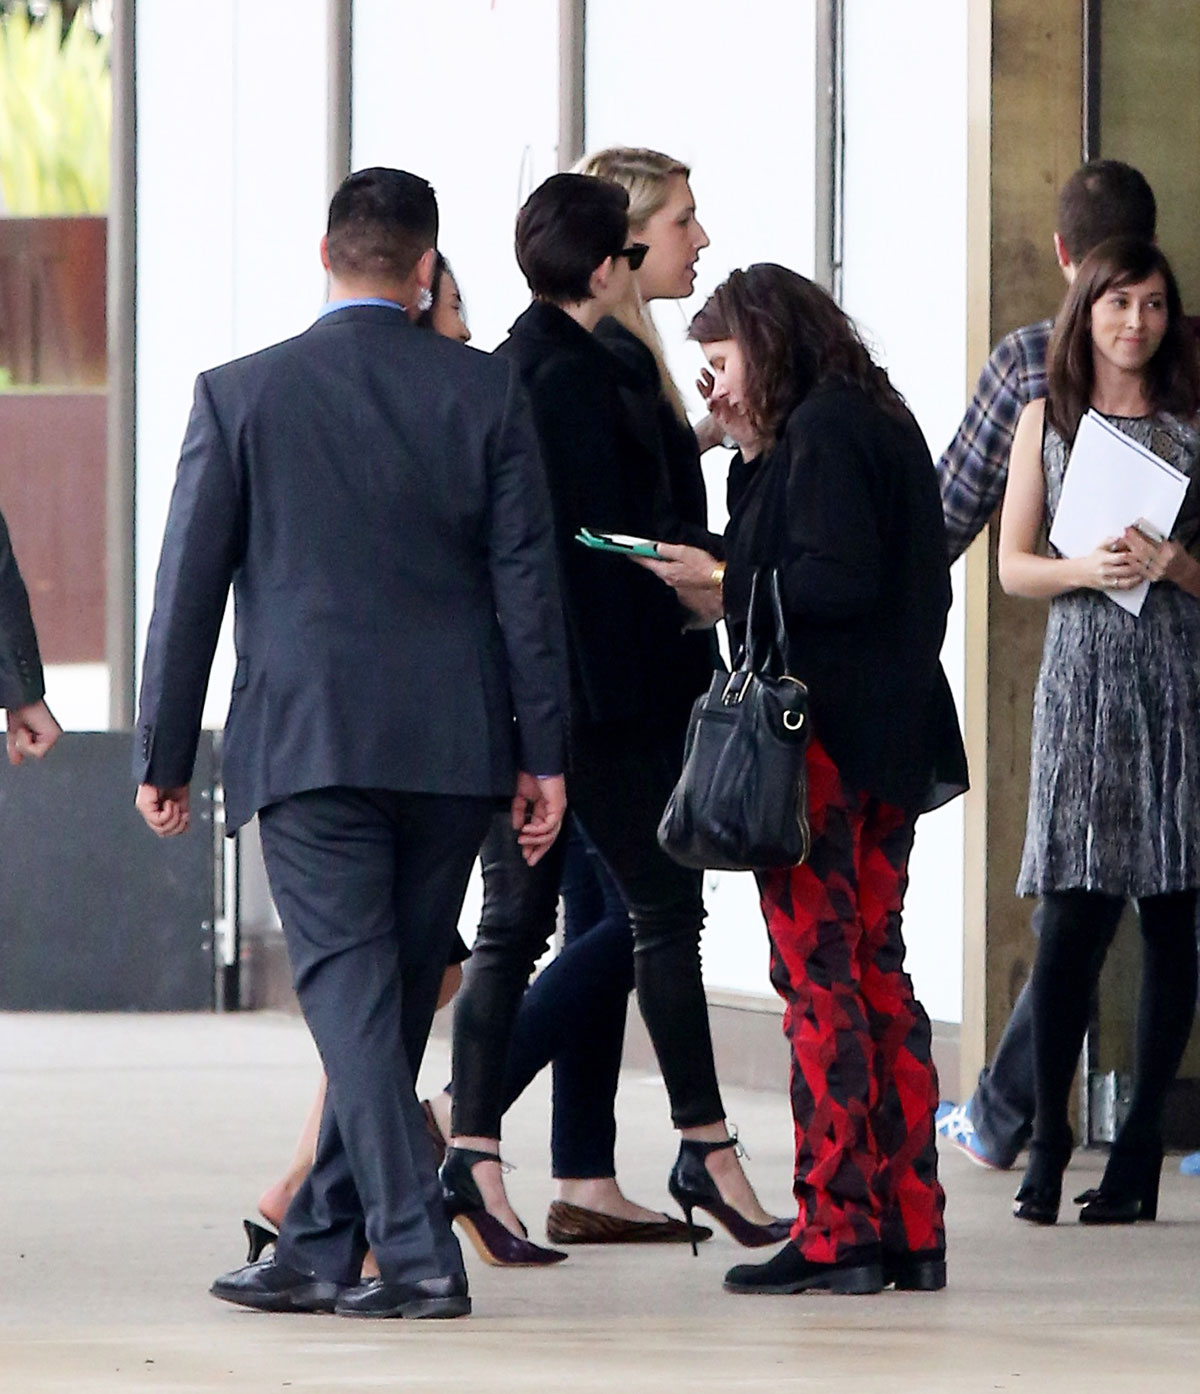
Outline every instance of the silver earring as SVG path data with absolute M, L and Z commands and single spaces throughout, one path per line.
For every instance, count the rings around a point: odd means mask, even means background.
M 432 309 L 434 301 L 431 290 L 422 286 L 417 299 L 417 307 L 419 313 L 426 313 Z

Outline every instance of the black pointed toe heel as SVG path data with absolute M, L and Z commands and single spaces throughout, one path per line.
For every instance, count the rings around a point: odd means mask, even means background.
M 1074 1200 L 1082 1207 L 1079 1214 L 1080 1223 L 1093 1225 L 1122 1224 L 1156 1220 L 1163 1153 L 1161 1144 L 1142 1152 L 1132 1153 L 1113 1150 L 1099 1187 L 1084 1192 Z
M 276 1243 L 278 1236 L 276 1232 L 249 1219 L 244 1219 L 242 1225 L 248 1242 L 247 1263 L 252 1264 L 258 1261 L 266 1249 Z
M 447 1219 L 452 1223 L 457 1222 L 483 1261 L 494 1266 L 541 1267 L 558 1263 L 569 1257 L 566 1253 L 537 1245 L 525 1238 L 515 1235 L 500 1221 L 488 1212 L 472 1172 L 474 1166 L 483 1161 L 500 1161 L 495 1154 L 452 1146 L 447 1148 L 440 1175 Z
M 1062 1177 L 1071 1156 L 1071 1146 L 1068 1142 L 1058 1146 L 1034 1143 L 1030 1146 L 1030 1159 L 1023 1181 L 1014 1198 L 1013 1213 L 1015 1218 L 1038 1225 L 1053 1225 L 1057 1223 L 1061 1203 Z
M 722 1198 L 716 1183 L 705 1163 L 706 1156 L 715 1151 L 739 1147 L 737 1136 L 732 1137 L 712 1143 L 682 1138 L 679 1153 L 668 1181 L 668 1190 L 683 1211 L 690 1230 L 699 1230 L 692 1222 L 693 1210 L 698 1209 L 705 1211 L 722 1224 L 736 1241 L 746 1247 L 762 1247 L 789 1239 L 792 1222 L 778 1217 L 765 1224 L 757 1224 L 749 1220 Z M 693 1234 L 692 1253 L 698 1255 L 696 1238 Z

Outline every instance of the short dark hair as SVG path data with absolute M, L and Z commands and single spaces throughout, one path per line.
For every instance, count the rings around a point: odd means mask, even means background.
M 331 270 L 339 276 L 378 276 L 401 282 L 410 276 L 421 256 L 437 243 L 438 210 L 435 192 L 427 181 L 409 172 L 376 166 L 355 172 L 343 179 L 330 204 L 327 234 L 327 252 Z
M 1072 444 L 1080 421 L 1090 406 L 1095 376 L 1090 310 L 1109 290 L 1142 283 L 1157 272 L 1162 275 L 1166 290 L 1168 325 L 1163 340 L 1144 371 L 1147 394 L 1154 410 L 1191 418 L 1200 403 L 1200 366 L 1195 339 L 1184 317 L 1178 284 L 1168 261 L 1157 246 L 1143 239 L 1117 236 L 1092 249 L 1082 261 L 1056 319 L 1047 354 L 1048 376 L 1047 418 L 1067 443 Z
M 1094 247 L 1113 237 L 1129 236 L 1152 242 L 1156 234 L 1156 204 L 1153 192 L 1145 177 L 1135 168 L 1119 160 L 1097 159 L 1084 164 L 1067 181 L 1059 194 L 1057 230 L 1073 262 L 1078 265 Z
M 773 263 L 761 263 L 733 272 L 713 293 L 689 324 L 688 337 L 703 344 L 732 339 L 738 342 L 745 362 L 747 407 L 757 430 L 771 436 L 781 431 L 792 411 L 817 387 L 833 380 L 856 385 L 876 404 L 896 416 L 906 415 L 906 408 L 884 369 L 874 362 L 854 324 L 826 291 L 800 274 Z
M 551 176 L 532 193 L 518 214 L 515 233 L 516 259 L 533 294 L 557 304 L 576 303 L 590 298 L 591 275 L 608 258 L 624 248 L 628 232 L 628 193 L 619 185 L 592 176 L 564 173 Z

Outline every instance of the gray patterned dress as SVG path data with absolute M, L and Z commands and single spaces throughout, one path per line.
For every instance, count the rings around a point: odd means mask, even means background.
M 1123 897 L 1136 897 L 1200 887 L 1200 602 L 1167 581 L 1152 585 L 1140 616 L 1134 617 L 1097 590 L 1081 589 L 1059 596 L 1050 603 L 1041 667 L 1034 699 L 1031 772 L 1025 844 L 1017 886 L 1018 895 L 1080 888 Z M 1200 459 L 1200 433 L 1192 426 L 1163 415 L 1150 418 L 1110 418 L 1115 426 L 1184 472 L 1192 476 Z M 1062 438 L 1047 424 L 1043 451 L 1048 532 L 1058 505 L 1069 452 Z M 1172 538 L 1194 551 L 1197 543 L 1197 486 L 1192 486 Z

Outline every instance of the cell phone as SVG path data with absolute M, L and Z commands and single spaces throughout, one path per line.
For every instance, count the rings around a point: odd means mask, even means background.
M 1150 544 L 1154 546 L 1161 546 L 1165 539 L 1163 533 L 1148 520 L 1142 517 L 1133 524 L 1134 529 Z
M 586 528 L 581 528 L 574 539 L 586 546 L 595 550 L 629 556 L 640 556 L 654 558 L 658 556 L 655 542 L 647 538 L 615 533 L 593 532 Z

